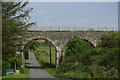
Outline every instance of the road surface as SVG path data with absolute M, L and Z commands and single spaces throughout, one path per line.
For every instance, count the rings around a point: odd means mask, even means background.
M 54 78 L 54 77 L 44 70 L 39 64 L 33 52 L 31 51 L 27 52 L 29 53 L 29 59 L 27 63 L 28 65 L 30 78 Z

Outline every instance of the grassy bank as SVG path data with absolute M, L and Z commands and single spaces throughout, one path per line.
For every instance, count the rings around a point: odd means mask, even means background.
M 31 78 L 29 76 L 29 72 L 28 68 L 24 68 L 21 72 L 20 74 L 15 74 L 2 77 L 4 78 Z
M 38 50 L 34 53 L 38 53 L 35 55 L 39 56 L 37 57 L 40 62 L 41 60 L 46 63 L 50 63 L 50 51 L 49 46 L 40 46 L 36 49 Z M 52 45 L 51 50 L 51 52 L 52 56 L 51 54 L 52 59 L 51 62 L 52 60 L 52 65 L 55 65 L 55 52 L 56 54 L 55 49 Z
M 26 79 L 24 80 L 29 80 L 30 76 L 29 75 L 29 69 L 26 67 L 20 70 L 20 74 L 15 74 L 2 77 L 2 80 L 7 80 L 12 78 L 13 79 L 17 79 L 22 78 L 19 80 L 23 80 L 24 77 Z M 26 60 L 25 61 L 26 63 Z

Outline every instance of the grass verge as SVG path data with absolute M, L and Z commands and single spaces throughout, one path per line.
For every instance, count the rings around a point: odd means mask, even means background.
M 2 78 L 2 80 L 6 78 L 30 78 L 29 76 L 29 72 L 28 68 L 23 68 L 25 69 L 22 69 L 20 74 L 16 74 L 5 76 Z M 30 79 L 28 79 L 28 80 L 29 80 Z
M 13 79 L 18 80 L 30 80 L 29 77 L 30 79 L 29 73 L 29 69 L 26 67 L 20 70 L 20 74 L 15 74 L 2 77 L 0 79 L 5 80 L 15 80 Z M 26 63 L 26 60 L 25 61 Z M 25 66 L 26 66 L 26 65 L 25 64 Z

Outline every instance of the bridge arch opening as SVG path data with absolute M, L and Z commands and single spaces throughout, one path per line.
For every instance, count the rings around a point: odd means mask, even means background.
M 30 43 L 35 41 L 39 42 L 37 44 L 38 44 L 37 48 L 33 51 L 35 51 L 36 58 L 40 58 L 42 64 L 43 63 L 48 64 L 48 67 L 50 65 L 55 66 L 56 64 L 56 45 L 51 39 L 38 36 L 36 37 L 32 37 L 28 39 L 27 40 L 27 45 L 26 43 L 25 47 L 29 46 Z M 32 44 L 33 46 L 36 45 L 35 43 Z
M 87 42 L 94 48 L 95 48 L 95 45 L 93 43 L 86 39 L 81 37 L 78 37 L 81 39 Z M 68 42 L 71 38 L 70 39 L 64 42 L 62 48 L 62 52 L 63 50 L 66 46 L 68 43 Z
M 89 40 L 86 39 L 83 39 L 84 41 L 88 42 L 90 44 L 90 46 L 92 46 L 93 48 L 95 48 L 95 45 L 91 42 Z M 81 38 L 82 39 L 82 38 Z
M 65 54 L 65 50 L 67 47 L 67 45 L 69 41 L 71 38 L 70 39 L 65 42 L 64 42 L 62 50 L 62 56 L 64 60 Z M 88 40 L 84 38 L 79 37 L 80 39 L 90 44 L 91 48 L 95 48 L 95 45 L 91 42 Z M 74 46 L 73 45 L 73 47 L 74 47 Z

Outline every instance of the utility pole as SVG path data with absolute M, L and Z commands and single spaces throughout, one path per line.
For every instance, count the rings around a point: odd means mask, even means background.
M 50 65 L 52 63 L 51 60 L 51 43 L 49 42 L 50 54 Z
M 22 68 L 26 67 L 24 65 L 24 51 L 23 53 L 24 46 L 21 46 L 22 48 L 21 54 L 22 58 Z

